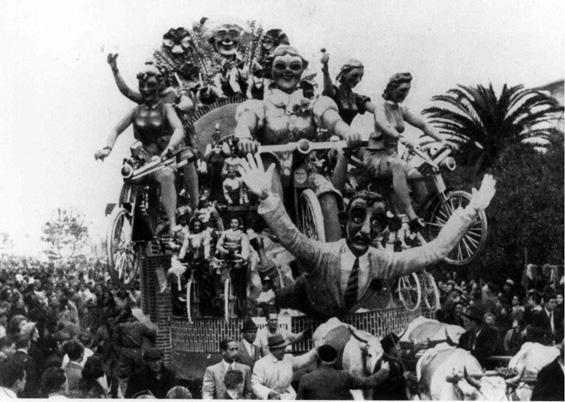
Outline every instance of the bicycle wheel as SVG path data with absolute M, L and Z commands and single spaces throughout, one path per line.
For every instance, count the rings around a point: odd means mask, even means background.
M 339 212 L 337 194 L 330 192 L 319 195 L 319 203 L 323 217 L 325 237 L 325 241 L 330 242 L 340 240 L 342 236 L 341 227 L 339 220 Z
M 417 275 L 413 272 L 412 274 L 403 276 L 399 278 L 397 290 L 398 290 L 399 298 L 405 308 L 409 311 L 415 311 L 420 306 L 421 300 L 421 289 L 420 282 Z
M 186 299 L 187 319 L 189 324 L 193 324 L 192 315 L 192 309 L 193 299 L 192 294 L 193 280 L 191 279 L 187 282 Z
M 298 202 L 298 227 L 301 232 L 305 234 L 308 238 L 324 242 L 326 241 L 324 219 L 319 201 L 314 192 L 310 189 L 306 189 L 301 192 Z
M 118 208 L 112 213 L 109 230 L 107 236 L 108 269 L 113 282 L 119 285 L 126 286 L 130 285 L 135 278 L 139 269 L 140 261 L 140 251 L 135 248 L 132 238 L 132 232 L 131 217 L 128 211 L 123 208 Z
M 233 311 L 234 307 L 233 298 L 234 300 L 232 284 L 229 276 L 224 282 L 224 318 L 226 323 L 229 323 L 230 318 L 233 316 Z
M 432 311 L 437 311 L 440 307 L 440 299 L 439 290 L 437 286 L 436 282 L 433 276 L 428 272 L 424 270 L 418 274 L 420 282 L 422 286 L 423 299 L 426 307 Z
M 486 242 L 488 226 L 485 213 L 482 210 L 478 215 L 478 217 L 465 235 L 453 250 L 449 254 L 445 261 L 453 265 L 465 265 L 472 261 L 483 249 Z M 425 232 L 427 236 L 426 240 L 430 241 L 437 237 L 440 230 L 458 207 L 464 207 L 468 205 L 471 199 L 471 194 L 464 191 L 454 191 L 447 194 L 447 198 L 445 202 L 441 202 L 436 205 L 432 211 L 428 222 L 426 222 L 427 228 Z

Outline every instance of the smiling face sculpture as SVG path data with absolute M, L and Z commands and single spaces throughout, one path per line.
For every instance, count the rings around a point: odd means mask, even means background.
M 297 89 L 299 83 L 303 72 L 306 68 L 307 64 L 306 60 L 293 48 L 285 45 L 280 45 L 275 51 L 273 55 L 274 57 L 271 71 L 273 80 L 276 86 L 280 89 L 286 92 L 291 92 Z
M 237 25 L 233 24 L 222 24 L 214 30 L 213 35 L 210 39 L 210 41 L 216 51 L 224 57 L 229 58 L 236 56 L 242 37 L 243 29 Z

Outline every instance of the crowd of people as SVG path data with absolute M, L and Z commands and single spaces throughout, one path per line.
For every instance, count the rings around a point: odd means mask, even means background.
M 559 345 L 564 339 L 564 292 L 563 284 L 547 282 L 528 290 L 508 277 L 501 286 L 480 280 L 456 280 L 447 278 L 438 282 L 441 298 L 441 308 L 437 313 L 437 318 L 441 321 L 468 329 L 459 341 L 459 346 L 470 351 L 483 363 L 491 355 L 514 355 L 525 342 L 535 342 L 547 345 Z
M 163 364 L 163 352 L 153 347 L 157 329 L 149 322 L 136 318 L 134 313 L 140 302 L 139 286 L 134 286 L 129 292 L 111 285 L 106 266 L 98 262 L 79 259 L 73 262 L 42 263 L 34 259 L 2 256 L 0 274 L 0 395 L 7 397 L 38 398 L 112 398 L 146 396 L 160 398 L 190 398 L 191 394 Z

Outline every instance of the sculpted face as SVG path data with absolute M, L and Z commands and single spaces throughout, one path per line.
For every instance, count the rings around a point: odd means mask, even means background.
M 367 206 L 367 201 L 361 197 L 353 200 L 349 209 L 348 220 L 346 226 L 346 240 L 349 247 L 354 254 L 361 255 L 365 253 L 373 241 L 386 227 L 386 215 L 385 204 L 380 201 L 375 202 Z
M 296 89 L 300 81 L 301 76 L 304 70 L 304 68 L 301 57 L 297 56 L 293 56 L 289 54 L 284 54 L 286 55 L 278 56 L 274 59 L 272 69 L 272 76 L 275 83 L 278 88 L 286 92 L 291 92 Z
M 408 94 L 410 90 L 411 86 L 411 84 L 407 82 L 403 83 L 401 83 L 398 87 L 394 89 L 390 92 L 390 96 L 391 100 L 397 103 L 400 103 L 404 101 Z
M 200 222 L 198 221 L 194 221 L 192 229 L 193 233 L 200 233 L 202 229 L 202 226 Z
M 342 83 L 346 84 L 348 87 L 353 88 L 358 85 L 361 80 L 362 80 L 364 73 L 364 69 L 360 67 L 357 67 L 352 69 L 346 73 L 343 74 L 343 79 Z
M 275 46 L 275 44 L 274 39 L 269 36 L 267 36 L 263 39 L 262 44 L 262 46 L 265 51 L 271 51 Z
M 230 228 L 233 230 L 238 230 L 240 225 L 239 226 L 239 221 L 236 219 L 232 219 L 230 222 Z
M 179 56 L 188 54 L 192 52 L 192 42 L 190 38 L 190 34 L 185 28 L 180 27 L 175 29 L 171 28 L 163 37 L 163 46 L 169 50 L 174 56 Z
M 145 102 L 150 102 L 158 99 L 160 84 L 156 76 L 151 75 L 146 78 L 139 80 L 139 91 L 143 98 Z
M 241 30 L 239 27 L 232 25 L 221 25 L 216 31 L 213 38 L 213 43 L 215 50 L 225 57 L 235 56 L 239 45 L 241 38 Z

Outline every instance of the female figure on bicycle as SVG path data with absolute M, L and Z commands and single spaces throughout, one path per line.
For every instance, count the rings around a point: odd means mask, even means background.
M 338 107 L 339 114 L 344 121 L 350 125 L 357 114 L 364 114 L 365 110 L 374 114 L 375 107 L 370 98 L 353 92 L 353 89 L 359 84 L 363 77 L 364 73 L 364 66 L 359 60 L 351 59 L 341 66 L 340 71 L 336 79 L 339 83 L 339 87 L 334 85 L 329 73 L 329 54 L 324 51 L 321 59 L 324 85 L 322 94 L 329 97 L 334 100 Z
M 189 113 L 194 111 L 195 107 L 191 94 L 187 90 L 180 88 L 162 84 L 160 88 L 158 95 L 161 102 L 169 104 L 175 108 L 181 113 Z M 183 185 L 189 200 L 189 205 L 194 211 L 198 202 L 198 192 L 199 184 L 195 161 L 190 161 L 182 168 L 184 179 Z M 132 101 L 138 104 L 144 103 L 144 98 L 142 94 L 131 89 L 120 74 L 117 62 L 118 54 L 109 53 L 107 57 L 107 61 L 112 71 L 117 87 L 123 95 Z M 195 148 L 195 140 L 193 130 L 187 126 L 185 136 L 185 141 L 190 147 Z
M 363 163 L 374 177 L 392 177 L 392 187 L 399 200 L 401 206 L 410 220 L 409 226 L 412 231 L 417 231 L 422 229 L 424 225 L 415 212 L 411 202 L 407 178 L 413 179 L 422 177 L 420 173 L 398 157 L 397 150 L 399 140 L 411 148 L 413 143 L 402 137 L 407 123 L 421 130 L 424 134 L 436 139 L 444 145 L 449 146 L 432 127 L 428 125 L 422 117 L 413 113 L 406 107 L 401 105 L 410 91 L 412 78 L 411 73 L 398 73 L 391 77 L 382 95 L 384 100 L 375 105 L 375 132 L 370 135 L 368 150 L 363 154 Z
M 133 124 L 135 139 L 141 142 L 144 151 L 148 160 L 154 156 L 167 157 L 178 146 L 184 141 L 184 129 L 179 119 L 171 105 L 162 101 L 160 95 L 162 85 L 160 72 L 155 68 L 150 67 L 138 74 L 139 90 L 144 101 L 133 108 L 117 125 L 110 133 L 104 147 L 95 153 L 95 159 L 104 160 L 111 152 L 117 138 L 120 134 Z M 161 200 L 169 221 L 170 232 L 172 233 L 176 225 L 176 210 L 177 196 L 175 186 L 175 171 L 169 167 L 165 167 L 153 174 L 153 178 L 159 182 L 161 189 Z
M 240 151 L 247 153 L 254 152 L 256 148 L 255 140 L 264 145 L 284 144 L 302 139 L 316 140 L 318 132 L 318 127 L 326 128 L 333 134 L 348 141 L 352 145 L 358 144 L 361 139 L 359 134 L 353 131 L 349 125 L 339 116 L 337 105 L 330 98 L 322 96 L 315 100 L 308 99 L 303 93 L 299 86 L 302 74 L 305 70 L 308 63 L 293 46 L 281 45 L 273 52 L 272 77 L 273 82 L 267 91 L 263 100 L 249 100 L 241 104 L 237 109 L 235 134 L 238 138 Z M 327 193 L 335 192 L 340 196 L 331 183 L 319 174 L 315 173 L 309 176 L 309 185 L 318 196 Z M 273 191 L 278 194 L 283 193 L 280 175 L 276 169 L 273 178 Z M 274 159 L 265 156 L 265 164 L 277 163 Z

